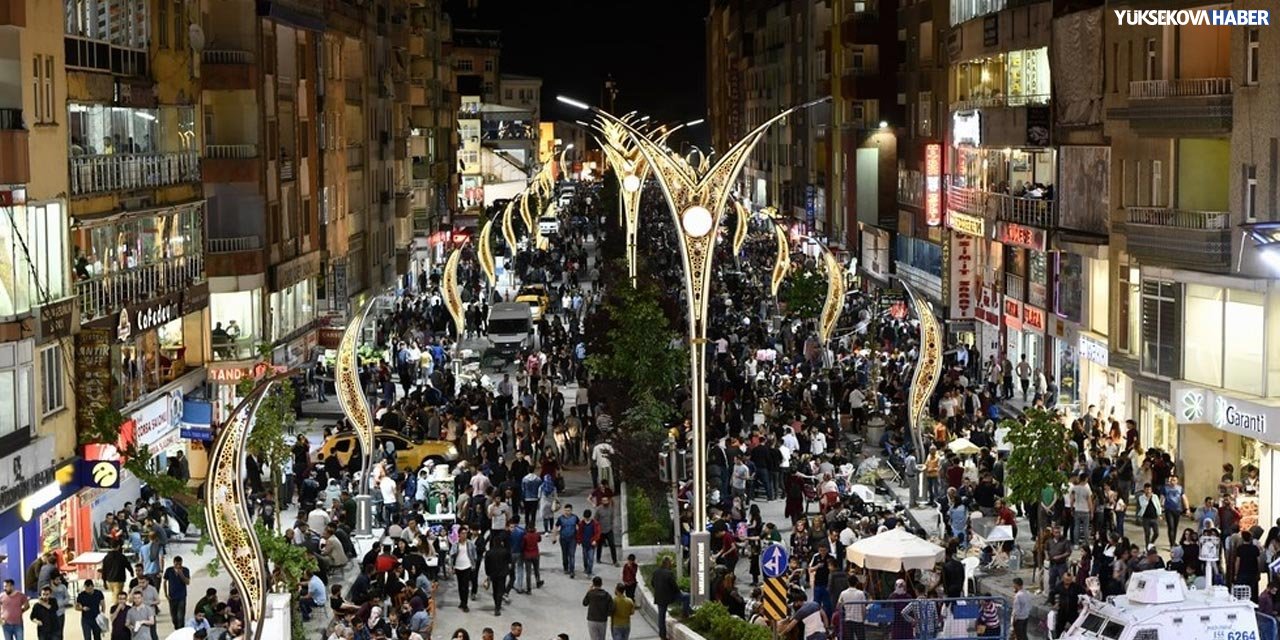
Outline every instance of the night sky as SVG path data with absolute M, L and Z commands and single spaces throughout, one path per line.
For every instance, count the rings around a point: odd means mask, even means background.
M 705 21 L 708 11 L 708 0 L 467 0 L 451 0 L 447 5 L 455 27 L 501 29 L 503 44 L 501 67 L 502 72 L 542 77 L 543 119 L 573 120 L 581 118 L 583 113 L 554 101 L 558 93 L 603 107 L 603 83 L 610 73 L 619 89 L 615 111 L 621 114 L 634 109 L 665 121 L 686 121 L 706 116 L 706 68 Z M 709 137 L 704 126 L 696 137 Z

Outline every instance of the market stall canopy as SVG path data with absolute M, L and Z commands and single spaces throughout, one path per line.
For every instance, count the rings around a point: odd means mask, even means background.
M 943 559 L 945 552 L 944 548 L 921 538 L 901 528 L 896 528 L 856 542 L 847 548 L 847 560 L 867 569 L 894 572 L 898 572 L 904 569 L 931 570 Z
M 959 438 L 948 444 L 949 450 L 956 454 L 965 455 L 977 454 L 982 450 L 967 438 Z

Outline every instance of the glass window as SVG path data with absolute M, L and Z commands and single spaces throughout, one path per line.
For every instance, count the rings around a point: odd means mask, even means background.
M 309 278 L 278 292 L 273 292 L 270 297 L 272 326 L 272 340 L 282 340 L 295 331 L 311 323 L 314 319 L 315 309 L 313 284 Z
M 1228 389 L 1255 395 L 1264 395 L 1263 356 L 1265 341 L 1265 316 L 1264 312 L 1265 294 L 1256 292 L 1234 289 L 1228 289 L 1227 294 L 1224 328 L 1224 335 L 1229 337 L 1229 348 L 1224 348 L 1225 360 L 1222 368 L 1224 380 L 1222 386 Z
M 262 289 L 210 294 L 210 314 L 214 326 L 211 332 L 211 345 L 215 359 L 242 359 L 254 357 L 256 343 L 265 341 L 261 328 L 261 307 Z
M 1177 378 L 1181 375 L 1179 354 L 1182 343 L 1181 336 L 1182 327 L 1178 308 L 1179 284 L 1174 282 L 1153 280 L 1142 280 L 1141 355 L 1141 370 L 1145 373 L 1168 378 Z
M 61 409 L 65 408 L 65 393 L 63 352 L 60 344 L 56 343 L 40 352 L 42 392 L 42 415 L 46 416 Z
M 33 362 L 34 340 L 6 343 L 0 347 L 0 358 L 13 364 L 0 370 L 0 397 L 7 400 L 0 405 L 0 436 L 22 431 L 29 431 L 32 425 L 31 418 Z
M 1090 258 L 1086 258 L 1089 273 L 1088 292 L 1089 327 L 1092 331 L 1105 335 L 1109 335 L 1109 314 L 1110 306 L 1109 289 L 1110 277 L 1108 260 L 1101 260 Z
M 1013 51 L 1008 54 L 1006 69 L 1006 82 L 1009 106 L 1018 106 L 1028 104 L 1047 104 L 1050 96 L 1050 72 L 1047 51 L 1047 46 L 1035 49 Z
M 1058 276 L 1056 284 L 1056 312 L 1070 321 L 1080 323 L 1082 308 L 1082 296 L 1084 289 L 1083 257 L 1072 253 L 1058 252 Z M 1104 307 L 1103 314 L 1107 313 Z
M 1223 342 L 1223 300 L 1224 292 L 1222 288 L 1196 284 L 1187 284 L 1185 288 L 1184 357 L 1184 368 L 1186 379 L 1212 386 L 1222 386 Z

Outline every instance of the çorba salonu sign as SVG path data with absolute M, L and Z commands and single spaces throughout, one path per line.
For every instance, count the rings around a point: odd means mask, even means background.
M 1280 407 L 1273 407 L 1222 395 L 1212 390 L 1200 387 L 1179 385 L 1175 383 L 1171 389 L 1176 408 L 1178 423 L 1210 424 L 1219 429 L 1263 441 L 1280 444 L 1280 434 L 1268 429 L 1270 423 L 1280 422 Z

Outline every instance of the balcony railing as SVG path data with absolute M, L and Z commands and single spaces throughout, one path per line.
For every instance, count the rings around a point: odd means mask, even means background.
M 296 86 L 294 77 L 286 75 L 278 75 L 276 78 L 277 92 L 279 97 L 292 97 L 296 95 Z
M 426 189 L 430 188 L 431 181 L 428 179 L 424 179 L 416 178 L 411 181 L 412 189 Z
M 258 250 L 262 247 L 261 237 L 257 236 L 242 236 L 240 237 L 218 238 L 210 238 L 208 241 L 208 253 L 229 253 Z
M 257 144 L 237 144 L 233 145 L 211 144 L 205 146 L 205 158 L 210 159 L 249 159 L 256 158 L 258 154 Z
M 74 156 L 69 159 L 72 195 L 81 195 L 122 190 L 143 189 L 200 181 L 200 156 L 196 150 L 166 153 L 134 154 L 121 153 L 98 155 Z
M 1230 229 L 1230 212 L 1186 210 L 1154 207 L 1127 207 L 1127 224 L 1165 227 L 1186 230 L 1219 231 Z
M 1202 78 L 1188 79 L 1131 81 L 1129 85 L 1129 94 L 1131 99 L 1150 99 L 1218 96 L 1230 95 L 1232 91 L 1232 82 L 1230 77 L 1219 77 L 1217 78 Z
M 246 65 L 253 64 L 254 60 L 254 56 L 251 51 L 239 50 L 211 49 L 207 49 L 202 52 L 202 59 L 204 63 L 213 64 L 227 64 Z
M 365 159 L 364 146 L 356 144 L 354 145 L 348 145 L 346 149 L 346 166 L 350 168 L 355 167 L 363 166 Z
M 17 130 L 24 129 L 24 124 L 21 109 L 7 108 L 0 108 L 0 130 Z
M 996 204 L 997 218 L 1002 221 L 1039 227 L 1046 229 L 1056 228 L 1056 205 L 1055 200 L 1020 197 L 997 193 L 988 193 L 987 197 L 994 200 Z
M 989 193 L 979 189 L 952 185 L 948 187 L 947 204 L 950 209 L 973 215 L 990 217 L 991 212 L 988 208 L 989 204 Z
M 294 161 L 289 158 L 282 158 L 279 162 L 279 177 L 281 181 L 291 181 L 295 179 L 295 168 Z
M 146 265 L 125 271 L 96 276 L 76 282 L 76 293 L 81 306 L 81 322 L 86 323 L 111 315 L 129 304 L 135 304 L 169 292 L 177 291 L 204 280 L 204 256 L 200 252 L 192 255 L 178 257 L 159 263 Z
M 950 107 L 951 111 L 964 111 L 982 108 L 991 108 L 1004 106 L 1004 98 L 1001 96 L 991 96 L 993 97 L 971 98 L 959 100 L 951 103 Z

